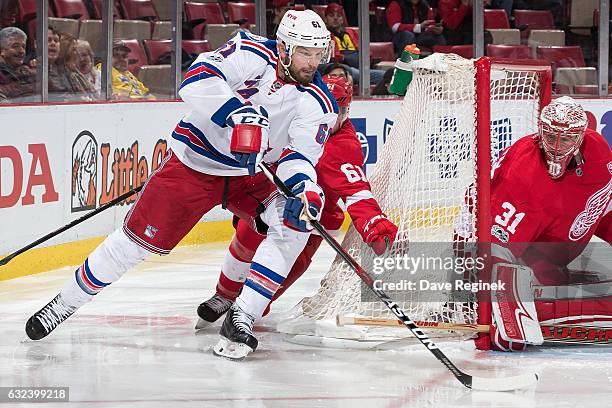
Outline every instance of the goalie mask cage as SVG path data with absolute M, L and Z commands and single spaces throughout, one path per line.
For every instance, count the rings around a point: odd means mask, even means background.
M 537 121 L 541 110 L 551 99 L 551 67 L 540 61 L 481 58 L 475 61 L 462 58 L 453 54 L 435 54 L 413 63 L 413 79 L 370 179 L 373 192 L 384 212 L 399 228 L 396 241 L 385 257 L 410 254 L 411 242 L 453 242 L 454 246 L 490 242 L 490 184 L 491 164 L 503 149 L 519 138 L 537 132 Z M 350 326 L 337 327 L 336 320 L 337 315 L 389 319 L 395 318 L 383 303 L 361 292 L 369 290 L 343 261 L 337 257 L 314 295 L 303 300 L 279 321 L 278 331 L 289 334 L 353 340 L 384 340 L 406 337 L 406 328 Z M 447 300 L 428 301 L 417 291 L 404 291 L 389 294 L 412 320 L 472 324 L 490 324 L 490 303 L 473 298 L 468 301 L 453 302 L 449 292 Z M 363 242 L 356 230 L 351 225 L 341 245 L 371 274 L 375 255 Z M 433 282 L 449 281 L 448 275 L 434 273 L 418 277 Z M 427 335 L 453 337 L 459 334 L 435 330 Z M 394 271 L 385 271 L 374 276 L 384 282 Z M 486 276 L 468 276 L 470 280 L 487 280 Z M 337 344 L 332 340 L 315 344 Z M 455 230 L 466 238 L 459 238 Z

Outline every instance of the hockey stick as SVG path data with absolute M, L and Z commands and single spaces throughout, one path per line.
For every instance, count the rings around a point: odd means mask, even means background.
M 5 265 L 17 256 L 50 239 L 71 228 L 117 204 L 135 194 L 141 190 L 143 186 L 141 185 L 119 196 L 107 203 L 79 218 L 71 222 L 48 234 L 12 253 L 0 260 L 0 266 Z
M 449 359 L 417 325 L 410 319 L 398 305 L 389 298 L 385 292 L 374 287 L 374 281 L 367 273 L 341 246 L 334 238 L 330 236 L 318 221 L 310 220 L 311 224 L 334 250 L 375 294 L 431 353 L 466 387 L 476 390 L 495 391 L 507 391 L 519 389 L 534 385 L 538 379 L 537 374 L 527 374 L 504 378 L 492 378 L 476 377 L 465 373 L 455 366 Z M 267 177 L 271 180 L 285 197 L 295 197 L 284 183 L 271 169 L 266 163 L 260 161 L 259 166 Z
M 602 327 L 586 325 L 568 324 L 541 324 L 540 325 L 543 337 L 545 342 L 560 343 L 582 344 L 587 345 L 612 345 L 612 327 Z M 446 330 L 470 332 L 480 332 L 487 333 L 491 330 L 489 325 L 444 323 L 440 322 L 434 322 L 417 321 L 413 322 L 420 328 L 438 330 Z M 364 318 L 336 315 L 336 322 L 338 326 L 348 325 L 384 327 L 390 327 L 402 326 L 403 324 L 400 320 L 392 319 Z

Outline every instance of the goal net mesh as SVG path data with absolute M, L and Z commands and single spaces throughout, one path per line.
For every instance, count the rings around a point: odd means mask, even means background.
M 399 227 L 397 239 L 385 258 L 421 257 L 422 246 L 418 243 L 448 243 L 428 246 L 428 256 L 442 256 L 453 243 L 455 230 L 460 228 L 466 245 L 477 241 L 476 220 L 471 209 L 463 203 L 476 204 L 475 185 L 477 164 L 476 109 L 489 109 L 489 106 L 476 106 L 475 86 L 484 86 L 477 81 L 474 62 L 451 54 L 435 54 L 413 65 L 413 79 L 370 179 L 373 192 L 385 214 Z M 315 295 L 305 298 L 289 313 L 281 318 L 278 328 L 283 333 L 365 340 L 387 339 L 407 336 L 404 328 L 350 326 L 336 327 L 335 320 L 337 315 L 390 319 L 395 318 L 384 304 L 371 295 L 355 273 L 337 256 Z M 540 82 L 537 72 L 516 66 L 493 69 L 490 74 L 491 155 L 494 160 L 503 149 L 518 138 L 536 132 L 539 107 Z M 420 290 L 404 290 L 389 292 L 384 289 L 412 320 L 452 323 L 476 323 L 478 308 L 474 296 L 454 302 L 453 291 L 438 291 L 433 301 Z M 376 257 L 351 224 L 342 245 L 379 282 L 397 281 L 402 272 L 396 267 L 375 269 Z M 444 271 L 419 271 L 418 279 L 433 283 L 449 282 L 451 278 Z M 463 279 L 477 281 L 473 271 L 468 271 Z M 435 331 L 429 335 L 454 336 L 454 333 Z

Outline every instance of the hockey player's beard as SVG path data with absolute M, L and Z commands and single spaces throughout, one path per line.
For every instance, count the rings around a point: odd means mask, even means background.
M 302 69 L 297 72 L 291 65 L 288 69 L 290 75 L 292 79 L 301 84 L 304 85 L 311 83 L 313 79 L 316 72 L 316 68 L 311 72 L 306 69 Z

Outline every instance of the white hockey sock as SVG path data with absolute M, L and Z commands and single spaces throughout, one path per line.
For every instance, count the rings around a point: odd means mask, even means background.
M 247 279 L 240 295 L 235 301 L 241 309 L 249 314 L 256 319 L 261 318 L 267 306 L 285 278 L 264 266 L 254 261 L 251 265 L 250 273 Z
M 122 229 L 118 229 L 106 238 L 103 243 L 96 248 L 66 283 L 61 292 L 62 299 L 68 304 L 79 307 L 88 302 L 105 287 L 119 279 L 127 270 L 135 266 L 147 257 L 151 253 L 132 241 L 123 233 Z

